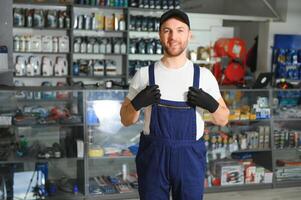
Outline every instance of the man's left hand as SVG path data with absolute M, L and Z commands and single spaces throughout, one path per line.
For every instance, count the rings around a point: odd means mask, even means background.
M 210 95 L 202 90 L 201 88 L 199 89 L 193 87 L 189 87 L 189 91 L 187 95 L 187 101 L 193 105 L 196 106 L 198 106 L 207 110 L 211 113 L 214 113 L 217 109 L 219 105 L 219 103 Z

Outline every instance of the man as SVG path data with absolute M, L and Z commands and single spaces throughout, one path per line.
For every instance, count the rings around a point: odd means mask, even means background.
M 203 195 L 203 187 L 205 171 L 205 156 L 206 150 L 203 141 L 200 139 L 204 130 L 204 122 L 202 118 L 203 109 L 207 110 L 212 113 L 214 123 L 218 125 L 227 125 L 229 112 L 221 96 L 216 79 L 208 69 L 195 66 L 186 56 L 186 49 L 191 37 L 190 23 L 187 15 L 180 10 L 175 9 L 168 11 L 161 16 L 160 23 L 159 37 L 164 49 L 164 55 L 161 60 L 150 66 L 141 68 L 135 75 L 132 80 L 129 92 L 121 108 L 120 114 L 122 123 L 126 126 L 133 124 L 137 121 L 142 108 L 146 108 L 144 116 L 145 120 L 143 132 L 140 138 L 139 150 L 136 159 L 136 164 L 138 176 L 139 190 L 140 199 L 145 200 L 168 200 L 170 189 L 174 200 L 201 200 Z

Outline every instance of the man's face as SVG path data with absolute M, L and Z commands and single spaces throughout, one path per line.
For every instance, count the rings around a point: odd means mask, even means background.
M 170 18 L 161 25 L 160 32 L 159 31 L 160 40 L 165 52 L 168 56 L 175 57 L 180 55 L 185 51 L 189 41 L 191 37 L 191 32 L 187 24 L 184 23 L 174 18 Z

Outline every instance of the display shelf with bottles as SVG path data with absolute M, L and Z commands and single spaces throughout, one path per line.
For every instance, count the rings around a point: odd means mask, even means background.
M 13 57 L 12 55 L 14 66 L 14 81 L 19 82 L 16 85 L 32 84 L 31 78 L 35 78 L 35 84 L 40 85 L 45 79 L 48 80 L 54 76 L 67 76 L 69 66 L 69 37 L 71 25 L 70 8 L 67 4 L 61 4 L 57 2 L 41 3 L 14 1 L 13 4 Z M 35 77 L 40 77 L 45 78 L 41 82 Z
M 89 6 L 74 6 L 72 11 L 73 15 L 73 28 L 72 53 L 73 51 L 72 60 L 73 61 L 71 72 L 73 78 L 79 78 L 84 77 L 89 78 L 100 77 L 103 79 L 114 78 L 118 78 L 122 79 L 126 78 L 124 69 L 127 68 L 127 39 L 125 11 L 122 9 L 115 7 L 97 7 L 93 7 L 93 9 L 86 9 L 91 7 Z

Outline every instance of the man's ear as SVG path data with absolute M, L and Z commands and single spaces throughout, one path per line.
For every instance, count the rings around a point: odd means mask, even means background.
M 190 42 L 192 38 L 192 31 L 189 29 L 188 41 Z

